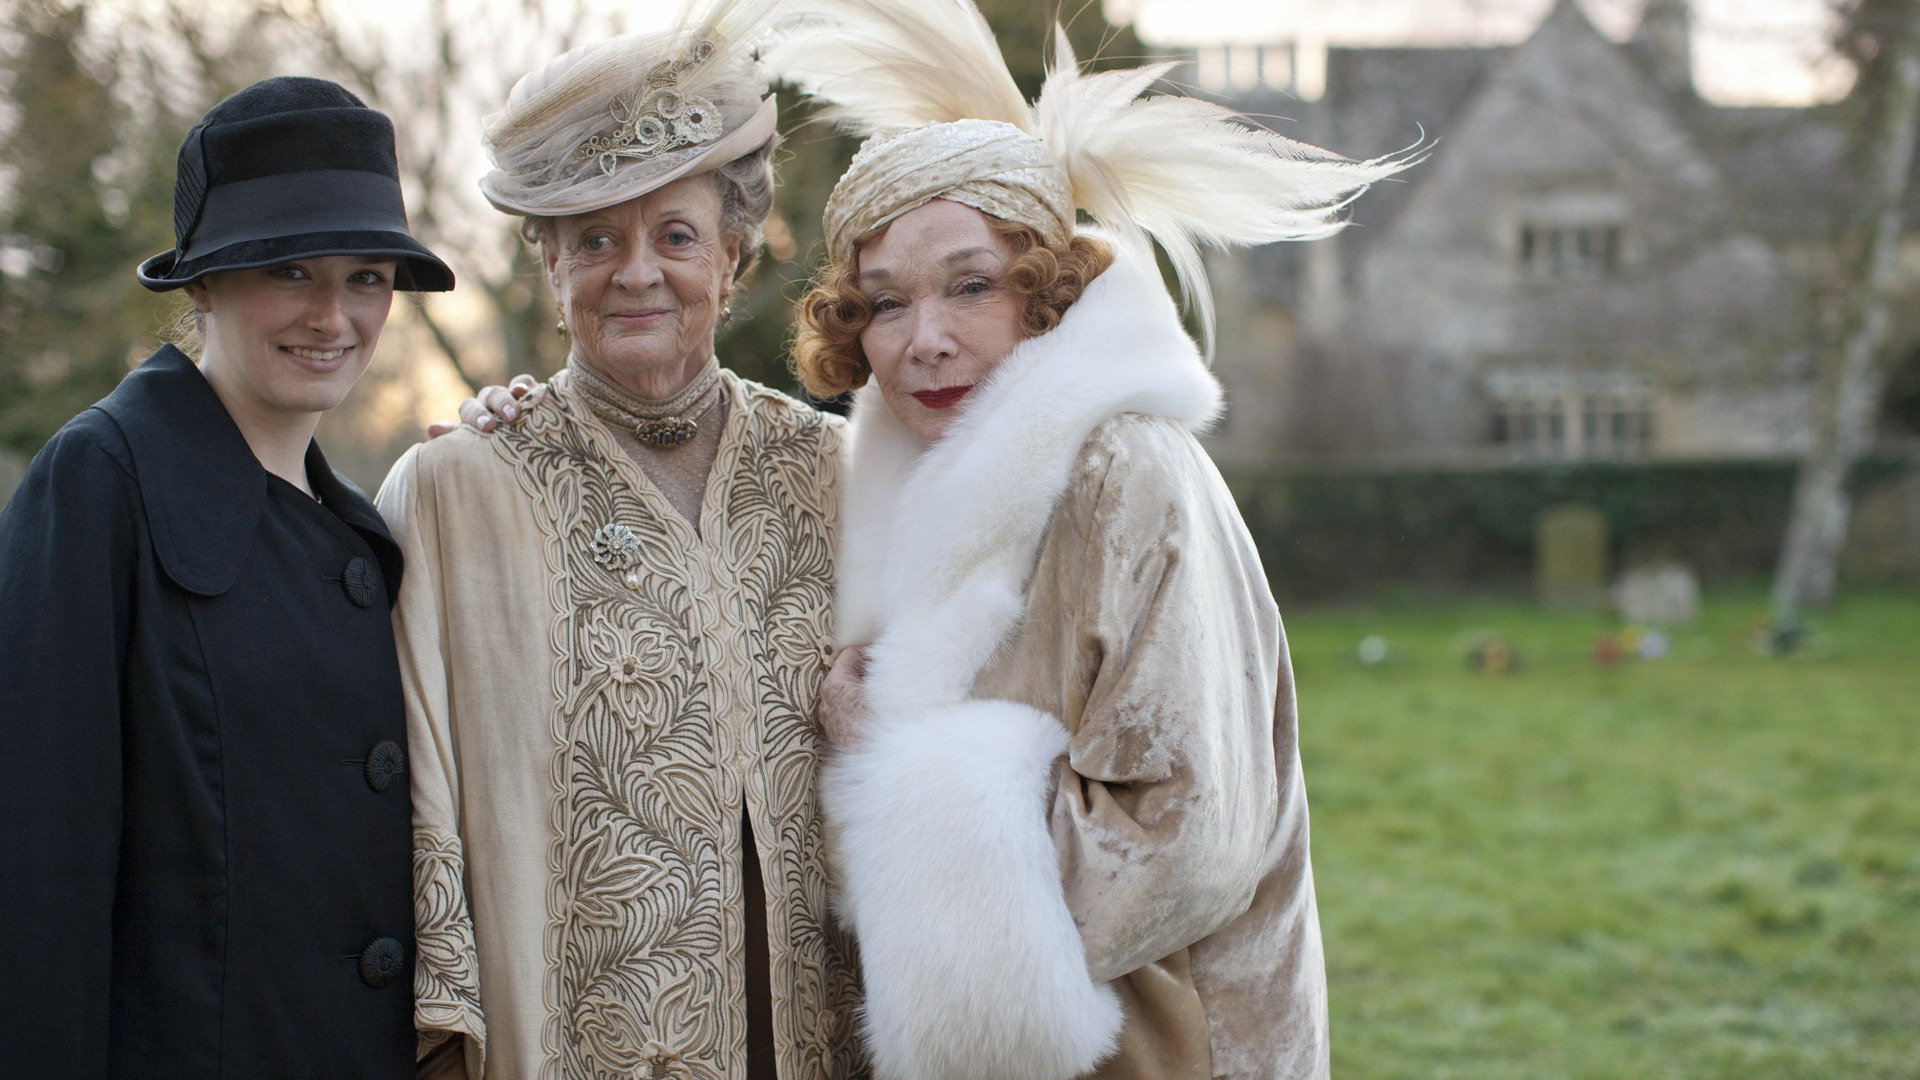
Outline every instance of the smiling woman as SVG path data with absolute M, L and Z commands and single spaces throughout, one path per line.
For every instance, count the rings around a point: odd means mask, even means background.
M 185 285 L 202 341 L 199 368 L 269 472 L 312 494 L 302 464 L 317 416 L 337 406 L 365 371 L 390 310 L 398 262 L 392 258 L 333 254 L 254 269 L 217 272 Z
M 835 267 L 797 306 L 800 329 L 794 348 L 794 366 L 805 388 L 817 397 L 830 398 L 865 385 L 877 366 L 890 404 L 922 426 L 930 442 L 990 363 L 1007 354 L 1020 339 L 1050 332 L 1085 289 L 1114 260 L 1110 245 L 1096 236 L 1074 236 L 1062 250 L 1049 247 L 1031 226 L 996 218 L 948 200 L 934 200 L 898 219 L 858 245 L 858 264 Z M 909 351 L 917 346 L 968 358 L 964 380 L 948 365 L 937 386 L 887 391 Z
M 549 222 L 537 233 L 543 262 L 573 344 L 574 358 L 642 397 L 663 400 L 689 385 L 711 359 L 713 334 L 734 282 L 744 238 L 724 229 L 721 195 L 710 174 L 683 179 L 634 200 Z
M 841 421 L 723 369 L 713 341 L 737 282 L 754 266 L 772 199 L 777 108 L 753 52 L 774 5 L 761 0 L 716 0 L 696 6 L 673 31 L 600 40 L 559 56 L 519 80 L 485 132 L 494 166 L 481 188 L 538 249 L 571 347 L 566 369 L 498 412 L 410 451 L 391 471 L 378 500 L 415 568 L 395 614 L 418 778 L 415 788 L 423 1077 L 692 1076 L 834 1080 L 866 1075 L 852 1027 L 859 996 L 849 948 L 828 907 L 828 874 L 813 782 L 821 748 L 809 715 L 826 666 Z
M 0 518 L 0 612 L 25 615 L 0 625 L 0 757 L 14 773 L 0 793 L 0 932 L 13 963 L 36 977 L 0 983 L 0 1076 L 308 1076 L 320 1061 L 333 1074 L 388 1080 L 413 1076 L 410 811 L 403 705 L 389 606 L 401 583 L 401 553 L 367 497 L 331 471 L 312 434 L 369 364 L 397 288 L 450 290 L 452 273 L 407 233 L 390 122 L 334 83 L 282 77 L 248 87 L 213 108 L 181 145 L 175 204 L 176 245 L 141 266 L 138 279 L 153 291 L 184 290 L 205 343 L 197 360 L 169 344 L 47 443 Z
M 842 496 L 834 630 L 842 650 L 822 688 L 818 719 L 832 750 L 819 782 L 844 919 L 857 936 L 865 996 L 862 1025 L 877 1076 L 900 1080 L 1326 1077 L 1328 1066 L 1323 974 L 1285 638 L 1248 532 L 1196 437 L 1222 399 L 1157 270 L 1153 242 L 1169 257 L 1208 323 L 1199 244 L 1307 239 L 1337 230 L 1339 209 L 1404 162 L 1354 162 L 1279 137 L 1213 105 L 1171 95 L 1136 100 L 1167 68 L 1082 74 L 1062 33 L 1039 101 L 1024 101 L 981 14 L 968 0 L 811 0 L 767 48 L 768 63 L 866 141 L 824 208 L 827 265 L 802 305 L 796 367 L 817 393 L 864 385 L 854 397 Z

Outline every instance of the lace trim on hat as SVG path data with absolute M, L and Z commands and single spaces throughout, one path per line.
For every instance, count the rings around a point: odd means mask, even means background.
M 716 47 L 712 41 L 701 40 L 677 61 L 662 61 L 649 72 L 642 92 L 631 99 L 613 101 L 608 111 L 616 125 L 611 132 L 587 139 L 575 153 L 579 159 L 596 159 L 604 175 L 612 176 L 623 159 L 645 160 L 670 151 L 715 141 L 725 132 L 718 108 L 707 99 L 684 92 L 677 78 L 688 69 L 713 57 Z

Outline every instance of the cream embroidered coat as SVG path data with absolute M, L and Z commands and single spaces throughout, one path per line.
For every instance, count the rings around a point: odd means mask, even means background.
M 410 724 L 418 949 L 416 1018 L 425 1051 L 455 1032 L 464 1036 L 471 1080 L 580 1080 L 607 1077 L 737 1080 L 745 1074 L 740 813 L 750 812 L 766 885 L 777 1062 L 783 1079 L 852 1077 L 864 1068 L 851 1028 L 859 994 L 846 939 L 829 918 L 822 826 L 816 810 L 814 698 L 829 657 L 830 595 L 841 421 L 726 373 L 730 408 L 696 536 L 575 395 L 564 373 L 525 400 L 525 421 L 490 437 L 462 431 L 414 449 L 396 465 L 378 499 L 409 563 L 395 621 Z
M 1159 278 L 1122 254 L 1050 333 L 1023 343 L 978 390 L 948 436 L 923 453 L 870 389 L 857 398 L 844 515 L 838 635 L 844 643 L 871 642 L 865 680 L 873 714 L 864 740 L 830 764 L 822 780 L 846 914 L 859 937 L 875 1072 L 882 1080 L 1059 1080 L 1078 1075 L 1146 1080 L 1325 1078 L 1328 1070 L 1324 977 L 1284 636 L 1254 548 L 1222 481 L 1190 432 L 1217 412 L 1220 392 L 1183 332 Z

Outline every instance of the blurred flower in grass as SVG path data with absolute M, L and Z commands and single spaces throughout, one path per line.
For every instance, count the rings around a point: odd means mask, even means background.
M 1615 633 L 1604 634 L 1594 640 L 1590 653 L 1594 665 L 1603 668 L 1612 668 L 1629 659 L 1653 661 L 1664 659 L 1671 653 L 1672 643 L 1662 630 L 1628 626 Z
M 1516 673 L 1521 668 L 1521 656 L 1504 634 L 1483 632 L 1470 636 L 1470 642 L 1466 651 L 1466 664 L 1471 669 L 1485 674 L 1500 676 Z

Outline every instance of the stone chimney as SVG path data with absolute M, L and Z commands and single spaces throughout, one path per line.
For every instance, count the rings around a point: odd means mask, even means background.
M 1641 20 L 1629 44 L 1654 76 L 1671 91 L 1690 96 L 1694 94 L 1692 64 L 1689 0 L 1647 0 Z

